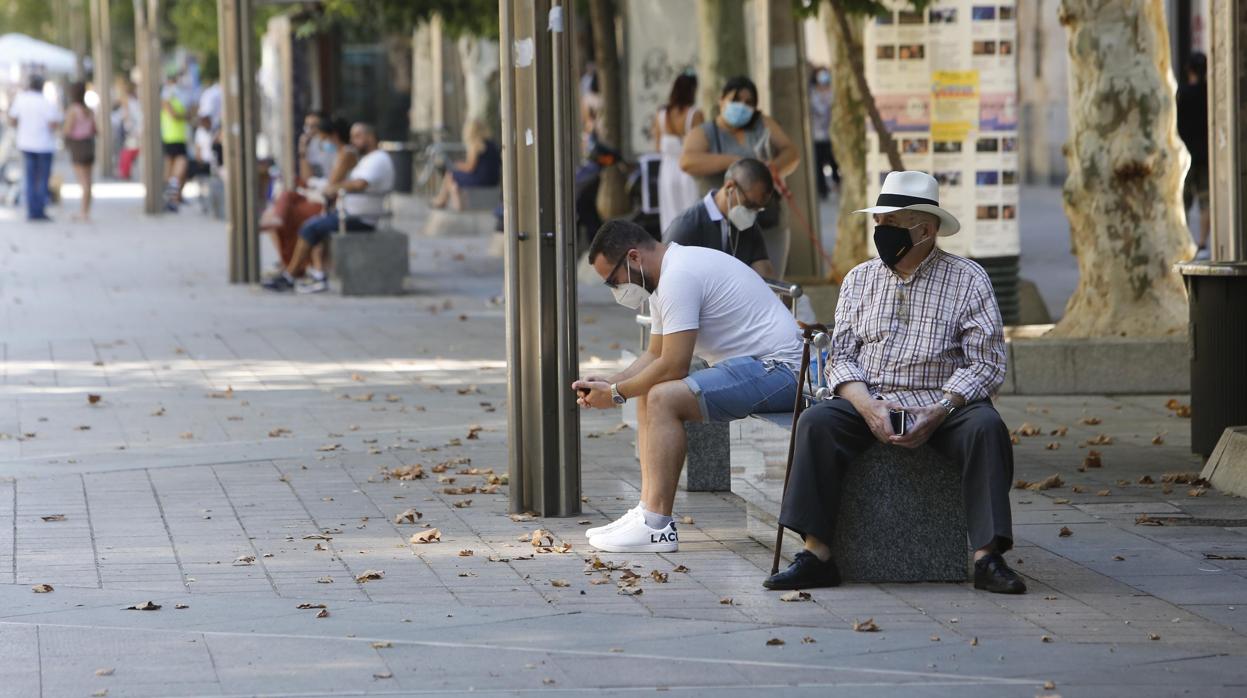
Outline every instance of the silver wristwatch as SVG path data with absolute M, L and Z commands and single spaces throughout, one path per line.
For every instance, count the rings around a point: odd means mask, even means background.
M 617 384 L 614 383 L 609 386 L 610 394 L 612 400 L 616 405 L 621 406 L 626 403 L 626 398 L 619 393 L 617 388 Z
M 957 408 L 949 398 L 945 397 L 938 402 L 947 412 L 947 415 L 950 416 L 955 412 Z

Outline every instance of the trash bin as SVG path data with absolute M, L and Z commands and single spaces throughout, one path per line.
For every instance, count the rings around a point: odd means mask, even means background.
M 411 142 L 383 141 L 379 143 L 379 148 L 389 154 L 391 158 L 395 174 L 394 191 L 409 194 L 413 192 L 414 167 L 414 155 L 416 148 L 416 144 Z
M 1183 275 L 1188 292 L 1190 312 L 1191 400 L 1191 451 L 1209 457 L 1226 427 L 1247 425 L 1247 262 L 1228 262 L 1188 262 L 1175 265 L 1175 269 Z

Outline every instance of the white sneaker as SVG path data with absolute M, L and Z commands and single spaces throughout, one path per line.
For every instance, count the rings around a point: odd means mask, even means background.
M 638 503 L 634 508 L 627 511 L 619 518 L 603 526 L 590 528 L 585 531 L 586 538 L 590 538 L 607 532 L 621 525 L 629 518 L 635 516 L 643 516 L 642 511 L 642 505 Z
M 661 529 L 653 529 L 646 525 L 643 516 L 629 517 L 618 527 L 590 538 L 589 544 L 600 551 L 616 553 L 650 552 L 655 553 L 672 553 L 678 551 L 678 538 L 674 521 Z

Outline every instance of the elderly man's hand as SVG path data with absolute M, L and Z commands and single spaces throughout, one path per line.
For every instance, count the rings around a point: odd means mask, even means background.
M 889 440 L 894 445 L 913 449 L 924 445 L 948 416 L 947 410 L 941 405 L 937 403 L 929 406 L 905 408 L 909 418 L 905 435 L 901 436 L 891 436 Z
M 856 404 L 854 406 L 864 419 L 867 425 L 878 441 L 885 444 L 891 443 L 890 439 L 895 438 L 891 425 L 889 413 L 892 408 L 900 408 L 900 404 L 882 401 L 867 397 L 860 405 Z

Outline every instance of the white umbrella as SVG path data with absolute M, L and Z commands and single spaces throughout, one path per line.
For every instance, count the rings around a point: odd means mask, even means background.
M 12 76 L 15 68 L 32 65 L 41 68 L 45 74 L 73 74 L 76 70 L 76 57 L 73 51 L 19 33 L 10 33 L 0 36 L 0 76 L 7 74 Z

